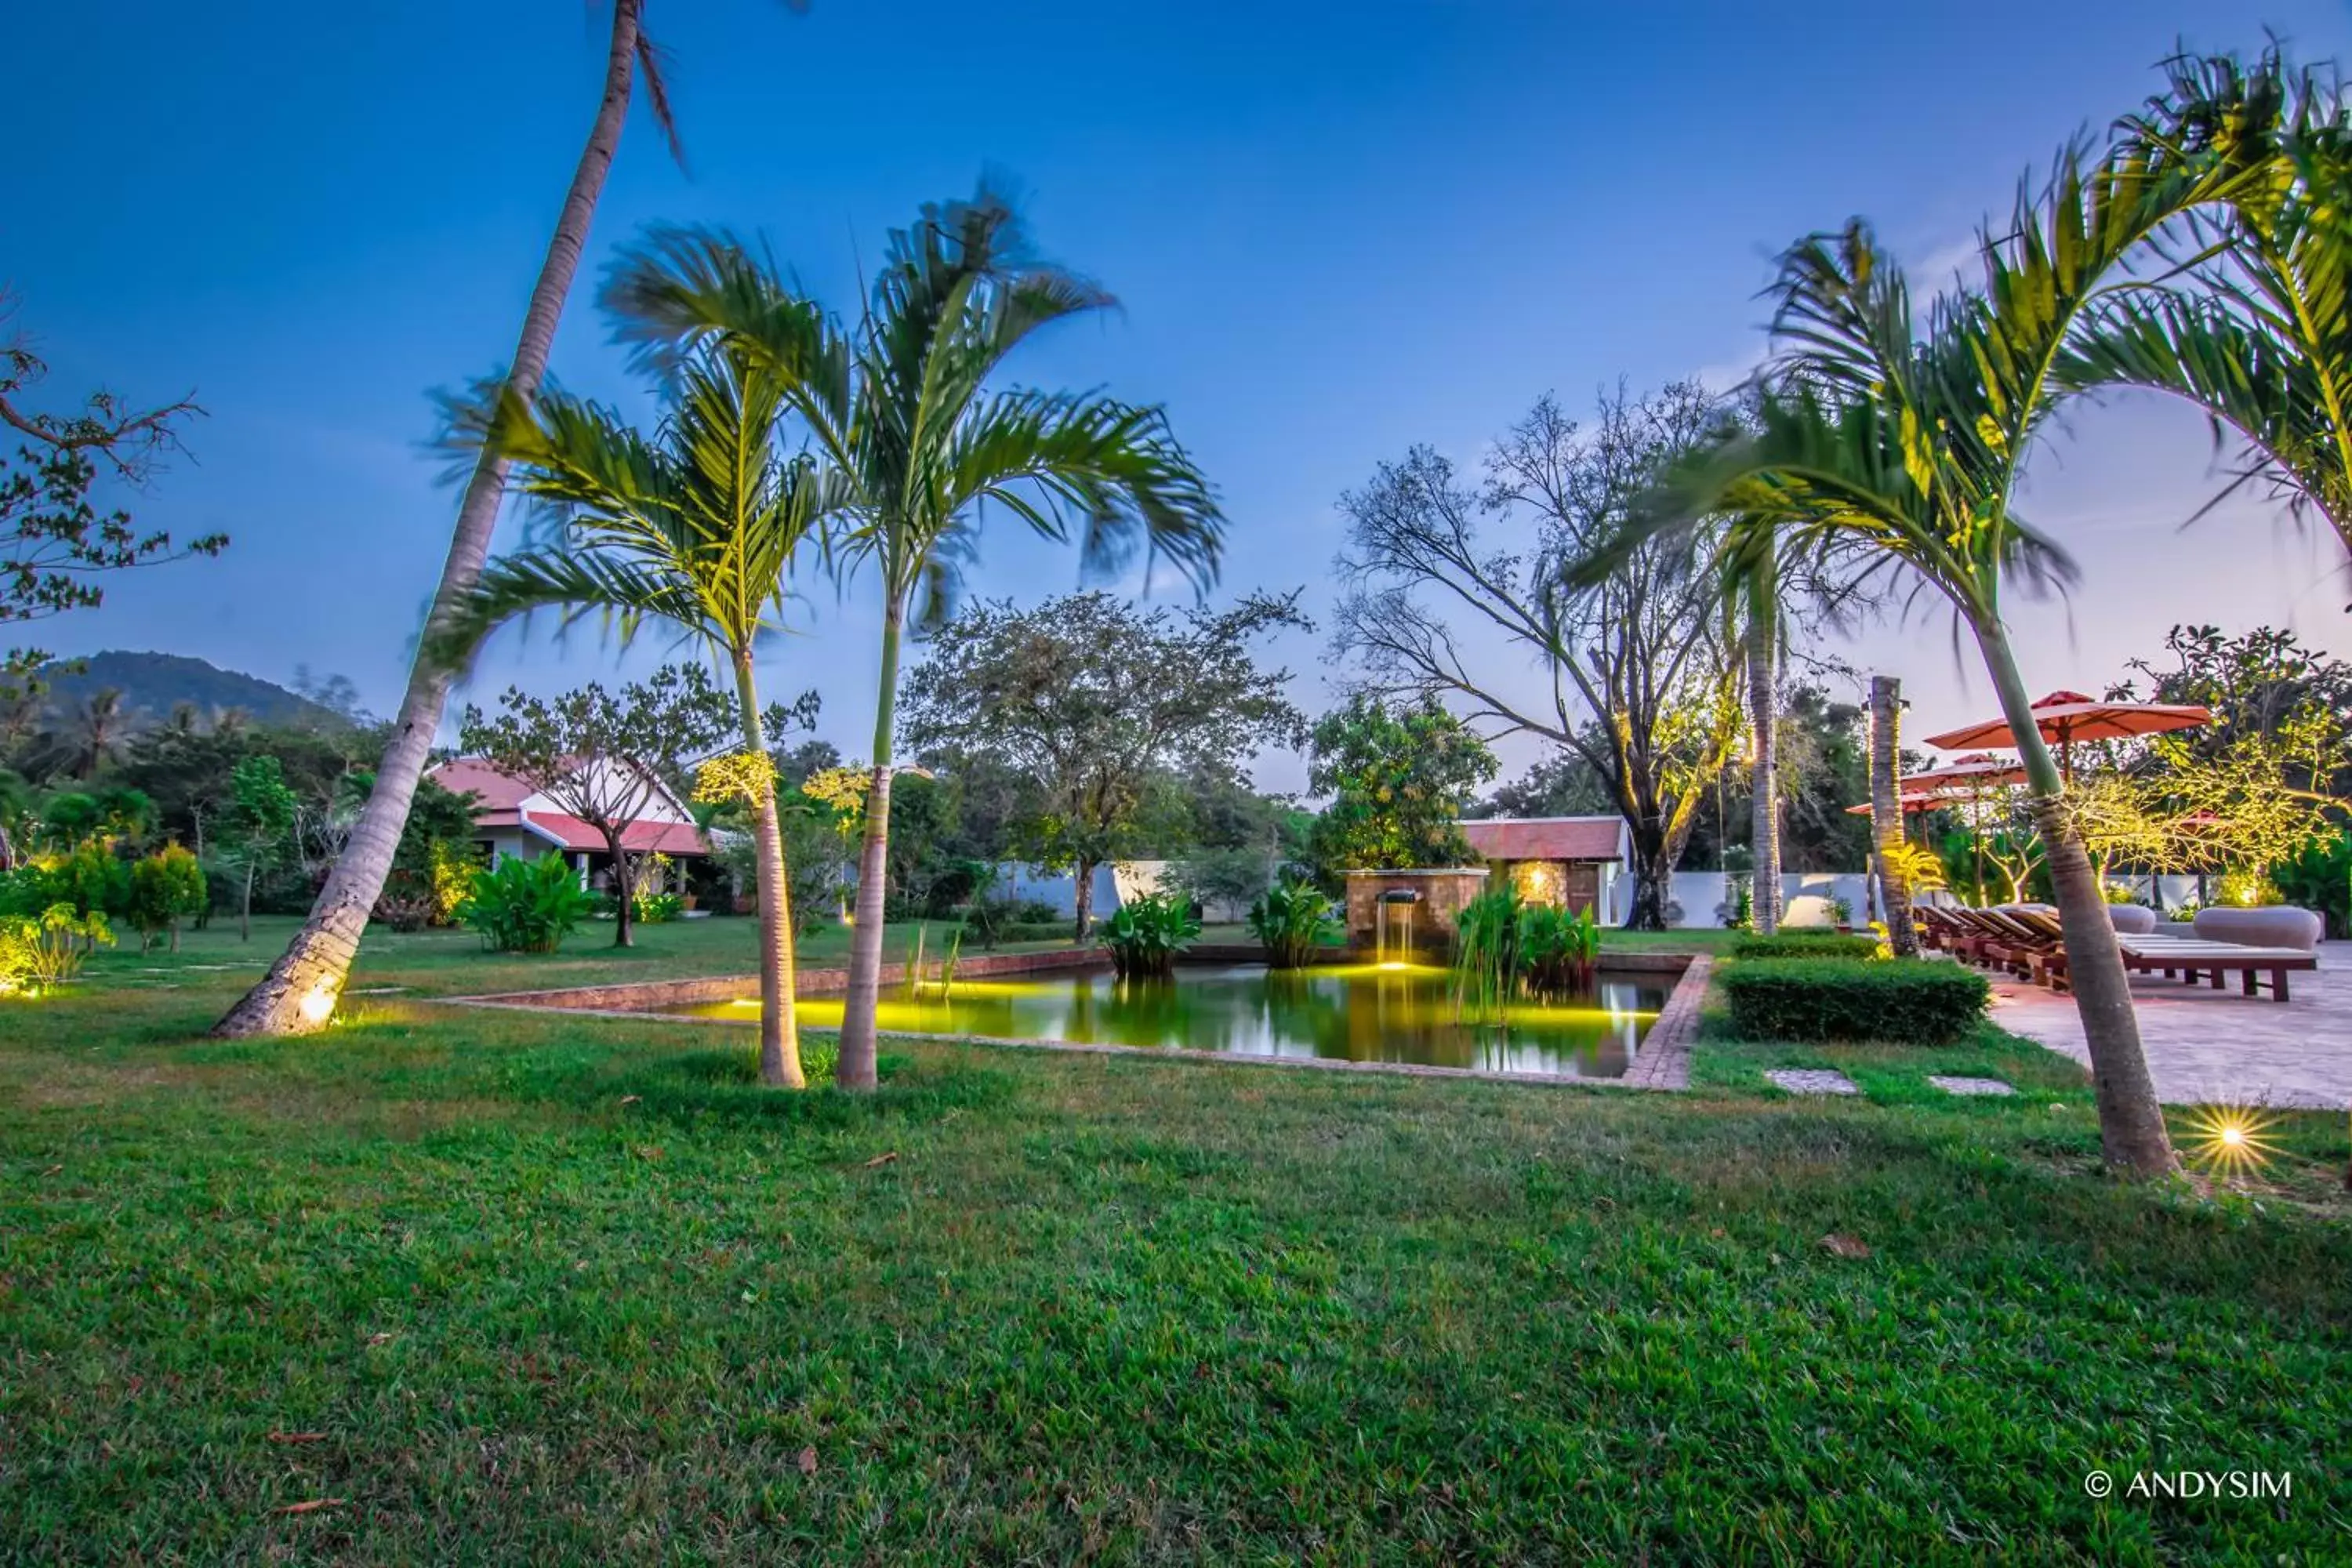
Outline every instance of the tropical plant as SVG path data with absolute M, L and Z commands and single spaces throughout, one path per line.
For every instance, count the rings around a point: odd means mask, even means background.
M 171 951 L 178 952 L 181 920 L 202 913 L 210 898 L 207 879 L 194 855 L 174 842 L 150 854 L 131 867 L 130 921 L 142 935 L 141 951 L 148 951 L 155 938 L 167 933 Z
M 2334 76 L 2292 68 L 2274 47 L 2249 65 L 2233 56 L 2181 56 L 2168 63 L 2168 88 L 2118 126 L 2124 150 L 2155 178 L 2193 188 L 2200 197 L 2151 237 L 2152 276 L 2144 286 L 2113 292 L 2096 302 L 2052 372 L 2072 388 L 2130 384 L 2192 400 L 2242 439 L 2246 460 L 2238 482 L 2264 482 L 2298 511 L 2315 511 L 2352 549 L 2352 237 L 2343 220 L 2352 203 L 2352 110 Z
M 881 666 L 849 982 L 835 1079 L 846 1089 L 873 1089 L 900 647 L 910 616 L 924 625 L 943 620 L 962 565 L 976 554 L 983 507 L 991 502 L 1047 538 L 1069 539 L 1075 521 L 1087 566 L 1109 571 L 1142 546 L 1200 586 L 1214 580 L 1223 522 L 1211 490 L 1156 407 L 1129 405 L 1099 395 L 991 389 L 1006 359 L 1042 326 L 1110 307 L 1114 299 L 1091 282 L 1037 259 L 1012 203 L 984 185 L 972 200 L 926 207 L 916 224 L 892 236 L 863 314 L 846 329 L 722 237 L 671 232 L 615 279 L 639 341 L 656 353 L 720 332 L 751 342 L 783 380 L 819 450 L 842 477 L 843 566 L 873 568 L 881 595 Z
M 579 876 L 562 855 L 551 853 L 530 858 L 508 856 L 491 868 L 476 870 L 469 891 L 457 910 L 461 922 L 478 932 L 490 951 L 546 954 L 556 951 L 563 939 L 593 911 L 594 897 L 580 886 Z
M 684 918 L 684 900 L 679 894 L 640 890 L 632 900 L 634 919 L 645 924 L 657 924 L 673 922 Z
M 1340 928 L 1331 899 L 1307 880 L 1286 876 L 1265 889 L 1250 906 L 1245 919 L 1249 931 L 1265 947 L 1270 967 L 1284 969 L 1302 967 L 1311 963 L 1318 949 L 1339 939 Z
M 94 912 L 78 913 L 69 904 L 57 903 L 37 916 L 0 917 L 0 994 L 35 995 L 76 978 L 89 952 L 98 945 L 113 945 L 115 940 L 104 915 Z
M 1947 885 L 1942 857 L 1932 847 L 1903 839 L 1881 850 L 1883 868 L 1902 890 L 1906 906 L 1923 893 L 1942 889 Z
M 1758 405 L 1758 425 L 1661 489 L 1626 531 L 1634 541 L 1697 529 L 1736 488 L 1743 509 L 1770 516 L 1786 552 L 1800 559 L 1861 542 L 1877 553 L 1885 571 L 1945 596 L 1973 634 L 2018 744 L 2033 818 L 2046 845 L 2075 995 L 2094 1066 L 2104 1153 L 2110 1165 L 2143 1174 L 2171 1169 L 2172 1152 L 2140 1044 L 2125 971 L 2091 860 L 2065 808 L 2063 779 L 2039 732 L 2001 612 L 2004 587 L 2063 574 L 2063 557 L 2011 510 L 2021 468 L 2057 404 L 2056 367 L 2076 324 L 2132 249 L 2200 194 L 2185 174 L 2158 171 L 2127 151 L 2095 160 L 2070 150 L 2040 195 L 2021 197 L 2011 225 L 1980 245 L 1982 287 L 1938 299 L 1920 323 L 1901 271 L 1858 221 L 1838 235 L 1810 237 L 1786 253 L 1775 289 L 1778 355 Z M 1598 552 L 1580 571 L 1607 573 L 1622 544 Z
M 1589 909 L 1570 909 L 1550 904 L 1528 904 L 1519 910 L 1516 946 L 1517 976 L 1522 988 L 1543 995 L 1590 994 L 1593 989 L 1601 944 L 1601 928 Z
M 794 939 L 769 734 L 793 719 L 779 704 L 762 710 L 753 668 L 756 647 L 778 627 L 799 552 L 821 544 L 823 520 L 838 508 L 842 487 L 815 458 L 785 456 L 779 442 L 793 387 L 759 347 L 731 336 L 713 336 L 647 362 L 658 372 L 668 411 L 654 434 L 642 434 L 610 408 L 551 392 L 528 406 L 509 391 L 463 416 L 462 427 L 513 461 L 517 486 L 548 510 L 555 525 L 537 544 L 493 563 L 444 623 L 438 656 L 462 664 L 498 625 L 551 609 L 566 628 L 593 616 L 624 646 L 656 624 L 700 640 L 732 678 L 741 750 L 707 763 L 697 773 L 697 795 L 707 803 L 740 800 L 752 820 L 761 926 L 761 1065 L 765 1083 L 803 1087 L 792 976 Z M 653 328 L 635 310 L 652 293 L 672 252 L 660 247 L 630 257 L 604 297 L 624 336 L 642 336 Z
M 442 654 L 444 625 L 468 605 L 481 575 L 504 494 L 509 454 L 487 444 L 474 457 L 451 541 L 390 744 L 376 770 L 377 784 L 300 931 L 265 977 L 215 1027 L 225 1037 L 295 1033 L 322 1026 L 331 1015 L 362 933 L 395 859 L 410 803 L 429 759 L 457 673 Z M 642 30 L 643 0 L 614 0 L 600 103 L 531 292 L 520 338 L 503 379 L 505 395 L 527 408 L 540 391 L 557 328 L 624 126 L 636 74 L 644 71 L 651 110 L 674 154 L 677 146 L 656 46 Z
M 1103 928 L 1103 942 L 1112 958 L 1116 973 L 1120 979 L 1165 978 L 1171 976 L 1176 958 L 1198 938 L 1201 928 L 1187 901 L 1171 896 L 1155 894 L 1124 901 Z
M 2314 837 L 2299 847 L 2294 855 L 2272 865 L 2269 878 L 2289 901 L 2321 913 L 2332 938 L 2352 937 L 2352 829 L 2339 829 L 2329 835 Z

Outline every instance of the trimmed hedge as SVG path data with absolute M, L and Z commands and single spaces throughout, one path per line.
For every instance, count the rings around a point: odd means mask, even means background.
M 1958 963 L 1933 960 L 1877 961 L 1767 958 L 1727 963 L 1717 974 L 1729 1005 L 1731 1027 L 1739 1037 L 1757 1040 L 1829 1041 L 1884 1041 L 1900 1044 L 1939 1045 L 1955 1039 L 1985 1016 L 1990 989 L 1984 976 Z
M 1876 936 L 1827 931 L 1799 931 L 1744 937 L 1733 944 L 1730 955 L 1736 959 L 1869 959 L 1875 955 L 1879 944 Z

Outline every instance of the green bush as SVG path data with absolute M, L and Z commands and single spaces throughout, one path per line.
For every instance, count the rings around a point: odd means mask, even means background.
M 1901 1044 L 1942 1045 L 1958 1037 L 1984 1016 L 1990 991 L 1984 975 L 1956 963 L 1930 960 L 1883 961 L 1763 958 L 1727 963 L 1718 974 L 1729 1007 L 1731 1027 L 1739 1037 L 1757 1040 L 1836 1041 L 1876 1040 Z
M 641 893 L 635 898 L 635 915 L 637 921 L 648 924 L 667 923 L 681 920 L 684 915 L 684 901 L 682 896 L 673 893 Z
M 476 872 L 468 893 L 457 910 L 460 921 L 482 934 L 485 945 L 494 951 L 541 953 L 556 952 L 563 937 L 585 920 L 595 905 L 594 897 L 581 888 L 575 872 L 562 855 L 550 854 L 532 859 L 508 857 L 494 868 Z
M 99 945 L 114 945 L 115 938 L 101 912 L 77 913 L 71 906 L 60 901 L 37 916 L 0 916 L 0 994 L 35 997 L 50 988 L 76 978 L 87 955 Z
M 1800 930 L 1745 937 L 1733 944 L 1730 956 L 1736 959 L 1870 959 L 1879 947 L 1875 937 L 1827 931 Z
M 1171 895 L 1154 895 L 1124 902 L 1103 928 L 1104 939 L 1119 978 L 1165 977 L 1172 973 L 1175 957 L 1199 937 L 1201 926 L 1187 900 Z
M 1249 908 L 1246 923 L 1253 935 L 1265 947 L 1269 964 L 1276 968 L 1297 968 L 1309 963 L 1317 948 L 1336 941 L 1340 933 L 1332 900 L 1312 883 L 1286 879 L 1262 891 Z
M 142 936 L 142 952 L 147 951 L 156 937 L 168 933 L 173 951 L 178 949 L 181 921 L 204 913 L 208 907 L 209 890 L 205 875 L 194 854 L 173 842 L 132 865 L 129 920 Z

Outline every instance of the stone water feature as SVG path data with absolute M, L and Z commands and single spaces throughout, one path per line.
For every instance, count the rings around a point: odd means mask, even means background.
M 1486 889 L 1489 873 L 1486 867 L 1353 870 L 1344 873 L 1346 932 L 1349 947 L 1381 963 L 1450 955 L 1462 908 Z

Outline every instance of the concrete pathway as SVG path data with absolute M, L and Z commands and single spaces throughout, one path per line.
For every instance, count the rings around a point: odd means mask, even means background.
M 2133 975 L 2132 984 L 2143 1044 L 2159 1099 L 2171 1105 L 2221 1102 L 2344 1110 L 2352 1104 L 2352 942 L 2322 942 L 2316 972 L 2290 975 L 2292 1001 L 2244 997 L 2233 984 L 2222 992 L 2149 976 Z M 2073 998 L 2020 982 L 1996 979 L 1993 1018 L 2001 1026 L 2090 1065 Z
M 1785 1092 L 1801 1095 L 1855 1095 L 1859 1093 L 1858 1086 L 1842 1073 L 1826 1069 L 1768 1069 L 1763 1076 Z

